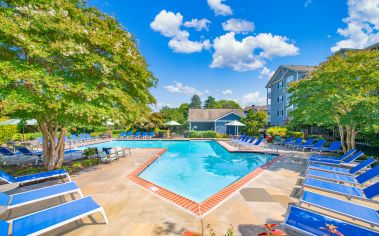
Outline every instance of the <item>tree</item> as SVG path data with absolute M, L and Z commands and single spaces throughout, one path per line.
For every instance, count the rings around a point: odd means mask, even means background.
M 366 127 L 379 122 L 379 93 L 378 89 L 379 85 L 379 51 L 366 51 L 365 50 L 348 52 L 344 54 L 336 54 L 330 57 L 326 62 L 321 65 L 305 79 L 292 83 L 288 92 L 292 94 L 289 104 L 296 106 L 291 115 L 293 120 L 297 122 L 310 125 L 337 126 L 339 130 L 340 138 L 342 145 L 344 151 L 355 148 L 355 139 L 358 133 Z
M 242 123 L 246 125 L 243 129 L 247 134 L 252 135 L 256 135 L 260 130 L 264 129 L 264 128 L 266 124 L 266 112 L 264 111 L 260 111 L 250 110 L 246 116 L 247 117 L 245 117 L 241 119 L 241 123 Z
M 216 99 L 212 96 L 208 96 L 208 97 L 204 102 L 204 108 L 209 109 L 214 108 L 216 101 Z
M 186 122 L 187 118 L 182 110 L 178 108 L 172 108 L 165 106 L 160 111 L 162 114 L 164 122 L 168 122 L 173 120 L 179 122 L 180 124 L 184 124 Z
M 131 34 L 127 32 L 114 18 L 104 14 L 93 8 L 87 8 L 84 1 L 78 0 L 44 1 L 8 0 L 0 0 L 0 67 L 0 109 L 6 116 L 27 119 L 36 118 L 43 135 L 43 148 L 46 168 L 50 170 L 59 166 L 63 163 L 65 144 L 64 139 L 68 128 L 81 125 L 100 125 L 109 120 L 121 124 L 130 124 L 138 120 L 149 112 L 148 104 L 153 104 L 155 100 L 149 92 L 149 88 L 154 87 L 157 81 L 149 70 L 146 62 L 138 50 L 136 42 Z M 59 133 L 58 143 L 55 141 Z
M 201 109 L 202 105 L 202 104 L 201 100 L 199 96 L 195 94 L 196 95 L 193 95 L 191 99 L 190 108 L 195 109 Z
M 216 101 L 213 108 L 218 109 L 241 109 L 240 105 L 237 102 L 233 100 L 218 100 L 220 101 Z
M 149 130 L 155 130 L 160 128 L 164 126 L 164 121 L 163 114 L 160 112 L 151 112 L 145 117 L 139 121 L 140 122 L 135 123 L 134 127 L 140 130 L 140 129 Z

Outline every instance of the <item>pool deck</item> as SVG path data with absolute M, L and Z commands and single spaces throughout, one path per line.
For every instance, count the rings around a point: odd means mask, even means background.
M 284 219 L 288 204 L 296 202 L 300 191 L 299 180 L 305 168 L 305 159 L 303 153 L 281 153 L 285 156 L 244 184 L 241 188 L 230 195 L 217 206 L 208 212 L 202 219 L 186 211 L 169 201 L 147 190 L 128 179 L 128 175 L 154 156 L 158 155 L 163 149 L 133 149 L 130 157 L 124 158 L 112 164 L 101 165 L 87 169 L 73 176 L 72 180 L 77 182 L 84 195 L 91 195 L 105 210 L 110 222 L 107 226 L 103 222 L 101 215 L 97 214 L 64 226 L 50 232 L 49 235 L 63 234 L 68 235 L 164 235 L 181 235 L 186 231 L 191 231 L 208 234 L 206 226 L 211 223 L 217 235 L 225 233 L 230 224 L 234 227 L 235 235 L 254 235 L 263 230 L 262 225 L 266 223 L 281 223 Z M 33 212 L 65 201 L 65 198 L 57 198 L 15 210 L 1 218 L 13 218 L 26 212 Z M 224 142 L 219 142 L 232 151 L 242 151 Z M 263 148 L 255 148 L 259 151 L 270 151 Z

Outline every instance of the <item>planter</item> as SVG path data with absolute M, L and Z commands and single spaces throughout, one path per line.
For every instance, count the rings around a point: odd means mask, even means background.
M 272 142 L 274 138 L 271 136 L 267 136 L 266 139 L 267 143 L 272 143 Z

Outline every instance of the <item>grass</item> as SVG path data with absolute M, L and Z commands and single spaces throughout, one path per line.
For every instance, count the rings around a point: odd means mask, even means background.
M 24 165 L 22 166 L 2 166 L 0 169 L 11 175 L 16 176 L 32 174 L 40 172 L 46 171 L 45 167 L 43 166 L 38 166 Z M 64 164 L 60 169 L 64 169 L 70 173 L 68 174 L 73 174 L 85 169 L 99 164 L 99 159 L 97 158 L 90 158 L 86 159 L 83 159 Z

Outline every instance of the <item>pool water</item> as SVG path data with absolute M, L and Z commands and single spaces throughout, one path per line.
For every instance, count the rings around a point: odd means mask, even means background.
M 230 153 L 215 141 L 133 141 L 129 141 L 114 141 L 88 146 L 86 147 L 96 147 L 100 148 L 107 147 L 153 148 L 167 148 L 167 151 L 147 168 L 139 174 L 139 177 L 194 201 L 200 203 L 229 185 L 276 157 L 271 155 L 258 153 Z

